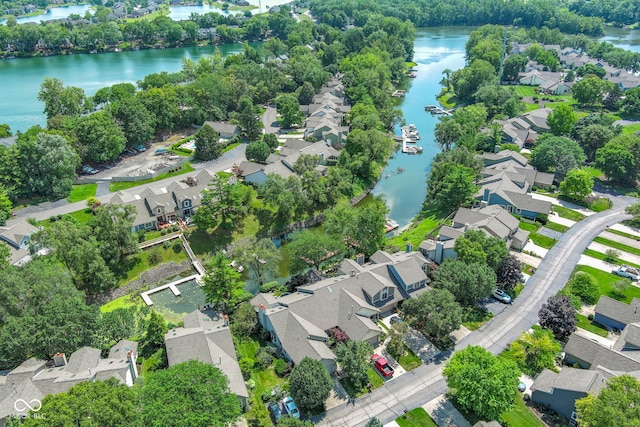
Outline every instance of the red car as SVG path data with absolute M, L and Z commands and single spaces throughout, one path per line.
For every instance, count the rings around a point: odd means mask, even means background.
M 372 359 L 374 366 L 380 373 L 383 377 L 387 378 L 393 376 L 395 370 L 390 366 L 385 358 L 377 354 L 372 355 Z

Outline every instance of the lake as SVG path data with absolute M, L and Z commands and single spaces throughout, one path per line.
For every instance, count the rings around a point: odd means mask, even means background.
M 35 16 L 20 17 L 16 18 L 17 24 L 34 23 L 39 23 L 43 21 L 66 18 L 73 14 L 77 14 L 84 18 L 86 11 L 90 10 L 90 5 L 74 5 L 70 6 L 64 6 L 49 8 L 46 13 Z M 0 24 L 5 24 L 7 20 L 0 20 Z

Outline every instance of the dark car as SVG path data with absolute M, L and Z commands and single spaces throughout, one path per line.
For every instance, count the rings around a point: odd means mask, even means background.
M 280 409 L 280 406 L 275 402 L 270 402 L 268 406 L 268 409 L 274 423 L 277 423 L 280 418 L 282 417 L 282 413 Z

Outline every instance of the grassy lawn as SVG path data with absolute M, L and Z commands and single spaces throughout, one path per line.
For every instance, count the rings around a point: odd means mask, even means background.
M 640 124 L 629 124 L 631 125 L 627 125 L 623 126 L 622 133 L 622 134 L 626 135 L 627 134 L 635 134 L 635 133 L 640 131 Z
M 590 177 L 594 179 L 596 179 L 602 176 L 603 176 L 603 172 L 599 169 L 592 166 L 586 166 L 581 168 L 583 170 L 589 173 Z
M 362 395 L 369 392 L 365 386 L 359 390 L 353 385 L 349 379 L 345 378 L 340 381 L 340 382 L 349 396 L 354 397 L 354 398 Z M 373 385 L 372 390 L 377 388 L 383 385 L 384 381 L 382 378 L 373 367 L 369 367 L 367 371 L 367 375 L 370 383 Z
M 405 347 L 406 351 L 405 355 L 401 356 L 397 361 L 407 372 L 412 370 L 422 365 L 422 360 L 416 355 L 410 349 Z
M 584 254 L 597 259 L 604 261 L 606 260 L 606 255 L 602 253 L 590 249 L 586 249 L 583 253 Z M 636 264 L 626 261 L 624 261 L 624 264 L 633 267 L 640 269 L 640 265 Z M 619 261 L 615 264 L 619 265 L 623 262 Z
M 560 224 L 549 221 L 545 226 L 546 228 L 563 233 L 567 231 L 570 227 Z
M 70 203 L 78 202 L 89 198 L 95 196 L 97 187 L 97 184 L 85 184 L 81 185 L 73 185 L 72 190 L 70 194 L 67 198 L 67 201 Z
M 437 427 L 437 425 L 431 418 L 427 412 L 421 407 L 408 411 L 405 415 L 399 417 L 395 420 L 397 424 L 401 427 Z
M 597 281 L 601 295 L 612 296 L 612 292 L 614 289 L 613 284 L 621 278 L 611 273 L 602 271 L 590 266 L 578 265 L 573 272 L 582 271 L 588 273 L 595 277 Z M 640 298 L 640 288 L 635 286 L 629 286 L 624 293 L 624 297 L 621 301 L 629 304 L 634 296 L 635 297 Z
M 534 233 L 535 234 L 530 234 L 530 238 L 533 242 L 536 245 L 546 249 L 550 249 L 554 246 L 557 241 L 557 240 L 549 237 Z
M 237 143 L 231 144 L 226 147 L 221 151 L 224 153 L 225 153 L 232 150 L 233 149 L 237 147 L 242 143 L 239 142 Z
M 427 236 L 431 232 L 439 225 L 446 216 L 447 215 L 433 208 L 431 208 L 422 214 L 422 219 L 417 223 L 413 224 L 406 230 L 397 236 L 392 237 L 387 240 L 386 246 L 394 246 L 402 250 L 404 250 L 407 243 L 412 242 L 415 251 L 420 244 Z
M 161 244 L 159 244 L 128 257 L 126 263 L 128 264 L 129 268 L 124 276 L 120 277 L 118 281 L 118 286 L 124 285 L 138 278 L 140 274 L 155 266 L 150 265 L 148 260 L 149 254 L 154 251 L 158 251 L 163 259 L 157 265 L 170 262 L 180 263 L 188 258 L 181 245 L 180 247 L 180 252 L 174 250 L 173 243 L 170 247 L 166 248 Z
M 509 88 L 513 88 L 517 96 L 522 97 L 534 96 L 535 95 L 535 91 L 534 87 L 530 86 L 526 86 L 519 85 L 515 86 L 508 86 Z
M 189 163 L 184 163 L 180 169 L 174 172 L 165 173 L 160 175 L 155 178 L 151 179 L 132 182 L 112 182 L 109 186 L 109 192 L 115 192 L 158 181 L 164 179 L 172 177 L 177 176 L 191 172 L 195 170 Z
M 101 312 L 110 312 L 116 309 L 130 307 L 140 305 L 145 305 L 144 302 L 140 296 L 136 294 L 137 295 L 125 295 L 121 297 L 109 302 L 105 304 L 100 307 Z
M 608 337 L 608 331 L 597 323 L 593 321 L 590 321 L 587 317 L 577 313 L 577 326 L 588 331 L 596 334 L 603 337 Z
M 62 215 L 62 217 L 69 217 L 73 218 L 76 222 L 80 224 L 84 224 L 88 222 L 93 216 L 92 210 L 89 208 L 83 209 L 78 211 L 72 212 L 68 214 Z M 40 225 L 46 228 L 50 226 L 55 222 L 50 219 L 46 219 L 44 220 L 38 221 L 38 225 Z
M 640 249 L 627 245 L 608 239 L 601 237 L 596 237 L 593 241 L 616 249 L 625 252 L 636 255 L 640 255 Z
M 560 217 L 572 220 L 577 222 L 587 217 L 579 212 L 557 205 L 553 205 L 552 210 L 557 213 Z
M 502 417 L 509 427 L 545 427 L 546 425 L 526 406 L 519 392 L 514 397 L 515 408 L 510 411 L 503 414 Z
M 221 226 L 210 232 L 196 228 L 191 234 L 189 238 L 189 242 L 195 254 L 201 256 L 212 253 L 225 247 L 232 242 L 247 237 L 257 234 L 260 223 L 255 215 L 249 215 L 233 229 Z
M 541 226 L 542 225 L 538 223 L 534 223 L 526 221 L 520 221 L 520 223 L 519 227 L 526 231 L 530 232 L 531 233 L 536 233 L 537 231 Z

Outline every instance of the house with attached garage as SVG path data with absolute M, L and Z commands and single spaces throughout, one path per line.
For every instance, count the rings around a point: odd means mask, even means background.
M 236 136 L 240 135 L 241 131 L 240 127 L 237 125 L 224 122 L 216 121 L 205 121 L 202 126 L 207 125 L 213 128 L 220 137 L 221 138 L 227 140 L 231 139 Z
M 230 391 L 236 395 L 243 409 L 247 408 L 249 395 L 238 363 L 237 356 L 229 326 L 229 318 L 225 315 L 210 309 L 200 309 L 186 315 L 183 319 L 183 326 L 169 330 L 165 335 L 165 344 L 168 363 L 170 367 L 189 360 L 195 360 L 215 366 L 228 378 Z
M 420 253 L 411 251 L 393 254 L 378 250 L 366 263 L 363 254 L 355 260 L 344 259 L 337 270 L 340 275 L 298 287 L 296 292 L 277 297 L 269 293 L 260 293 L 250 301 L 258 313 L 259 323 L 270 333 L 271 339 L 281 350 L 286 358 L 297 365 L 305 356 L 321 361 L 330 372 L 336 371 L 336 357 L 330 348 L 328 330 L 337 326 L 353 340 L 367 341 L 376 347 L 383 332 L 376 323 L 381 316 L 392 312 L 400 306 L 404 300 L 421 294 L 430 290 L 426 273 L 427 261 Z
M 617 330 L 622 331 L 628 325 L 632 323 L 640 322 L 640 299 L 634 297 L 629 305 L 604 295 L 602 295 L 599 300 L 595 308 L 594 318 L 594 322 L 598 323 L 611 330 Z
M 30 358 L 11 371 L 0 374 L 0 425 L 3 425 L 8 417 L 26 417 L 29 412 L 29 406 L 14 405 L 20 399 L 26 402 L 41 401 L 48 395 L 66 392 L 73 386 L 83 382 L 104 381 L 110 378 L 114 378 L 120 383 L 132 387 L 138 375 L 136 366 L 138 343 L 133 341 L 121 340 L 110 349 L 107 358 L 102 358 L 102 350 L 89 347 L 83 347 L 72 353 L 68 359 L 64 353 L 58 353 L 53 356 L 53 360 L 47 361 Z

